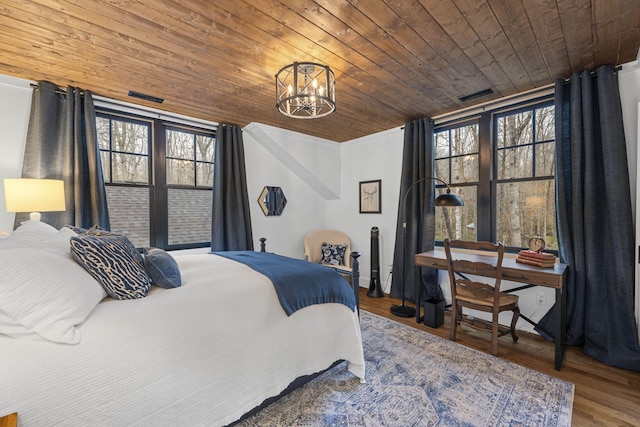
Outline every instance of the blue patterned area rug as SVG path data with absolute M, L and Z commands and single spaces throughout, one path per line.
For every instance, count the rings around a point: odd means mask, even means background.
M 346 370 L 346 362 L 335 367 L 239 424 L 244 427 L 264 426 L 358 426 L 375 427 L 444 426 L 570 426 L 575 385 L 480 352 L 391 320 L 361 310 L 361 323 L 366 363 L 367 384 L 363 384 Z

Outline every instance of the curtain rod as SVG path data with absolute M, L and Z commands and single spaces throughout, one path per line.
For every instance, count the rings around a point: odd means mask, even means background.
M 94 104 L 98 107 L 107 108 L 151 118 L 155 118 L 169 121 L 173 123 L 215 131 L 219 123 L 203 119 L 199 119 L 170 112 L 123 101 L 121 101 L 105 97 L 92 93 Z M 63 94 L 67 94 L 66 90 L 56 85 L 56 93 Z M 29 83 L 35 89 L 39 88 L 39 83 Z M 82 89 L 81 94 L 86 93 Z
M 612 72 L 615 74 L 618 71 L 622 69 L 622 65 L 617 65 L 612 68 Z M 589 70 L 589 72 L 591 76 L 595 76 L 596 74 L 596 69 L 591 69 L 593 70 Z M 570 81 L 570 77 L 563 79 L 565 83 Z M 572 73 L 575 74 L 577 73 Z
M 67 94 L 66 89 L 60 87 L 56 85 L 56 90 L 55 88 L 56 93 L 63 94 Z M 30 83 L 30 86 L 34 88 L 35 89 L 39 89 L 39 84 L 37 83 Z M 80 90 L 80 94 L 84 94 L 85 91 L 81 89 L 74 87 L 75 90 Z
M 554 82 L 550 84 L 512 95 L 461 109 L 451 112 L 432 117 L 434 123 L 440 123 L 452 121 L 478 114 L 488 109 L 495 109 L 504 106 L 508 106 L 511 101 L 523 102 L 553 93 Z M 623 68 L 622 65 L 617 65 L 612 68 L 614 73 Z M 590 70 L 590 75 L 595 75 L 596 70 Z M 563 81 L 568 82 L 571 78 L 567 78 Z
M 483 112 L 489 109 L 496 109 L 505 106 L 509 106 L 516 102 L 523 102 L 549 95 L 553 93 L 553 84 L 549 84 L 544 86 L 532 89 L 527 91 L 478 104 L 447 113 L 432 117 L 434 123 L 440 123 L 452 121 L 465 117 L 469 117 Z

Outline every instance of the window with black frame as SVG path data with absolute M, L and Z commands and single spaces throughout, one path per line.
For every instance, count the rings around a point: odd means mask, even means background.
M 210 242 L 215 135 L 213 131 L 169 123 L 159 119 L 152 119 L 100 110 L 97 114 L 98 138 L 106 186 L 110 220 L 112 231 L 127 235 L 137 247 L 153 246 L 168 249 L 174 249 L 207 246 Z
M 435 176 L 450 183 L 453 191 L 460 195 L 466 206 L 453 209 L 436 209 L 436 241 L 442 242 L 445 238 L 467 240 L 488 240 L 502 243 L 512 250 L 527 247 L 529 239 L 535 235 L 545 238 L 547 249 L 557 250 L 557 240 L 555 216 L 554 168 L 555 164 L 554 111 L 552 99 L 524 106 L 486 112 L 453 123 L 436 125 L 434 132 L 435 162 Z M 437 188 L 439 195 L 445 188 Z
M 211 238 L 212 187 L 213 181 L 215 139 L 213 135 L 200 133 L 189 130 L 168 127 L 165 132 L 166 142 L 166 168 L 168 239 L 168 246 L 185 245 L 202 242 L 209 242 Z

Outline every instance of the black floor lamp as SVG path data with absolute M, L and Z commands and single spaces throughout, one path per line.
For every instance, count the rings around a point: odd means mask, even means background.
M 402 267 L 404 273 L 406 254 L 406 223 L 407 215 L 406 210 L 407 198 L 410 192 L 418 183 L 429 180 L 437 181 L 445 185 L 447 190 L 445 194 L 441 194 L 435 199 L 434 204 L 435 206 L 446 207 L 452 207 L 465 206 L 463 201 L 457 194 L 452 194 L 449 185 L 439 178 L 431 177 L 423 178 L 413 183 L 407 190 L 404 196 L 402 206 L 404 210 L 403 233 L 403 263 Z M 391 313 L 399 317 L 403 317 L 407 318 L 415 316 L 416 312 L 416 309 L 405 305 L 405 296 L 406 274 L 403 274 L 402 293 L 402 305 L 395 305 L 391 307 Z

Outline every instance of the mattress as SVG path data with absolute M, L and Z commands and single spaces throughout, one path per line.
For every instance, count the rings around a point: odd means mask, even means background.
M 267 278 L 244 265 L 215 255 L 189 253 L 175 256 L 180 268 L 183 286 L 173 289 L 154 288 L 146 298 L 120 301 L 107 298 L 101 301 L 78 328 L 81 333 L 80 343 L 74 345 L 16 339 L 0 334 L 0 415 L 18 411 L 19 426 L 152 426 L 198 425 L 215 426 L 229 424 L 270 397 L 277 395 L 298 377 L 324 370 L 337 360 L 346 360 L 353 375 L 365 379 L 364 357 L 357 313 L 343 305 L 335 303 L 312 305 L 287 316 L 281 307 L 273 287 Z

